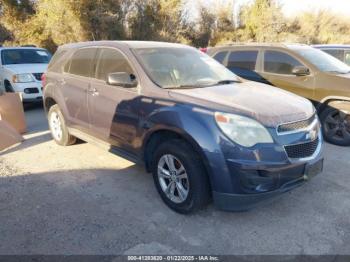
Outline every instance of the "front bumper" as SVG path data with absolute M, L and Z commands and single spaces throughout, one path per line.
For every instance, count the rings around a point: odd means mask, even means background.
M 230 211 L 245 211 L 258 206 L 280 195 L 301 186 L 315 176 L 322 172 L 323 166 L 323 157 L 318 157 L 312 161 L 305 163 L 303 163 L 276 168 L 276 166 L 266 166 L 254 167 L 257 169 L 246 169 L 242 168 L 237 174 L 243 178 L 240 182 L 240 187 L 245 189 L 246 192 L 239 194 L 213 192 L 213 199 L 216 207 L 223 210 Z M 260 185 L 260 190 L 266 190 L 265 192 L 257 193 L 256 192 Z
M 43 97 L 42 89 L 42 85 L 41 81 L 35 81 L 37 82 L 23 83 L 16 83 L 12 84 L 13 88 L 16 93 L 20 93 L 24 102 L 37 102 L 42 101 Z

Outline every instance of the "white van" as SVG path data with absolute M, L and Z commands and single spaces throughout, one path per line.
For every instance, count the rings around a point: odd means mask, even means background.
M 8 92 L 17 92 L 22 94 L 23 102 L 33 102 L 42 100 L 42 84 L 41 77 L 46 70 L 51 58 L 51 54 L 46 49 L 30 47 L 0 47 L 0 89 L 5 90 Z

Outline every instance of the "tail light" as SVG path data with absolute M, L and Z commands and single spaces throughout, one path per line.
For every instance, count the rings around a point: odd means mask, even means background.
M 207 53 L 208 49 L 209 48 L 200 48 L 199 50 L 204 53 Z
M 41 79 L 43 88 L 45 88 L 46 84 L 46 74 L 42 74 Z

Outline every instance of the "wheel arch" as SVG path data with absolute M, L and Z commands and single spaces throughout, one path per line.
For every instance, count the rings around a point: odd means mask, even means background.
M 44 108 L 46 113 L 48 113 L 51 107 L 57 104 L 56 100 L 54 98 L 50 97 L 45 97 L 44 102 Z
M 317 108 L 318 113 L 320 114 L 326 109 L 331 107 L 339 110 L 344 110 L 350 112 L 350 99 L 349 97 L 335 96 L 330 96 L 332 97 L 327 97 L 323 99 Z
M 163 129 L 158 129 L 151 132 L 147 135 L 144 143 L 142 152 L 143 154 L 143 158 L 147 172 L 151 172 L 152 156 L 158 146 L 165 141 L 167 141 L 170 139 L 180 139 L 188 143 L 191 147 L 199 156 L 203 164 L 210 181 L 210 169 L 207 158 L 201 148 L 199 144 L 188 134 L 182 131 L 176 129 L 172 129 L 162 128 Z

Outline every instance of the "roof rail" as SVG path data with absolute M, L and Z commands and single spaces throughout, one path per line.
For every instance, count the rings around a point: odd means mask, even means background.
M 290 45 L 296 45 L 307 46 L 306 44 L 298 43 L 294 43 L 280 42 L 282 43 L 273 42 L 269 43 L 271 42 L 231 42 L 233 43 L 228 43 L 221 46 L 268 46 L 283 47 L 287 47 Z

